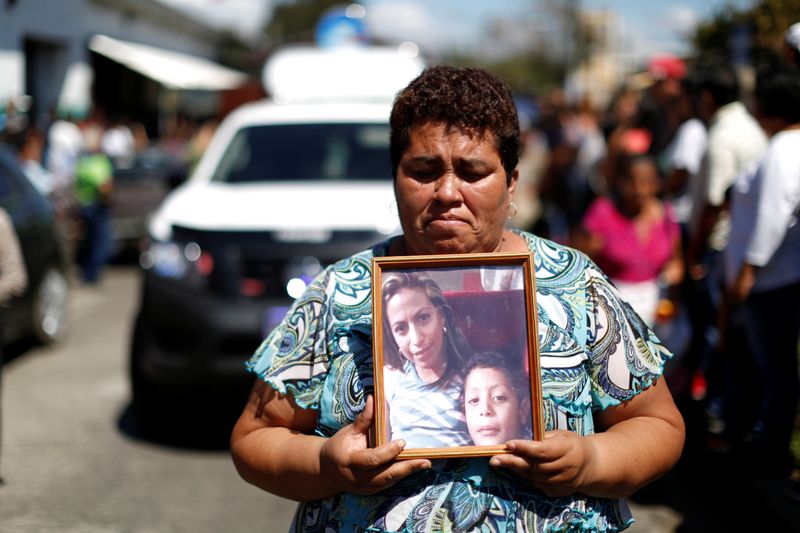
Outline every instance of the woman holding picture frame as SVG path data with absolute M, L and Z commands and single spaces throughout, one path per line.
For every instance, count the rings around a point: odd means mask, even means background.
M 583 254 L 527 233 L 505 230 L 518 177 L 519 127 L 512 96 L 504 82 L 480 69 L 439 66 L 428 69 L 399 93 L 392 108 L 390 153 L 395 179 L 395 194 L 403 233 L 325 269 L 291 308 L 282 324 L 266 338 L 247 366 L 259 377 L 232 435 L 230 451 L 243 479 L 274 494 L 299 501 L 294 531 L 469 531 L 622 530 L 633 520 L 623 498 L 669 470 L 679 458 L 684 440 L 684 424 L 661 374 L 669 353 L 623 301 L 605 276 Z M 368 441 L 376 409 L 371 395 L 372 367 L 371 261 L 374 257 L 480 253 L 533 252 L 543 400 L 541 410 L 547 432 L 542 440 L 511 440 L 497 456 L 434 460 L 419 458 L 396 460 L 407 444 L 399 439 L 371 448 Z

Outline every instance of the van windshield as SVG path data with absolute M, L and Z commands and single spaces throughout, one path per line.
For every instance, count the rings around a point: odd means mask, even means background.
M 365 124 L 361 123 L 325 124 L 285 124 L 254 126 L 240 130 L 229 145 L 211 180 L 232 183 L 273 181 L 348 180 L 392 180 L 389 153 L 389 126 L 385 124 Z

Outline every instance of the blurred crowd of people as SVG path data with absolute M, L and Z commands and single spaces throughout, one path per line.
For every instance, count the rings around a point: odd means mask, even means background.
M 140 154 L 156 146 L 174 161 L 172 172 L 185 177 L 187 169 L 197 163 L 216 126 L 216 121 L 197 122 L 178 114 L 164 124 L 164 130 L 157 143 L 150 139 L 145 128 L 140 122 L 110 118 L 97 108 L 84 119 L 75 119 L 65 116 L 55 116 L 44 125 L 37 125 L 11 104 L 4 114 L 0 132 L 0 143 L 10 146 L 16 153 L 22 170 L 40 193 L 51 201 L 67 242 L 72 246 L 82 281 L 87 284 L 97 284 L 104 265 L 113 257 L 113 247 L 110 210 L 113 197 L 115 172 L 132 168 Z
M 111 257 L 112 247 L 109 207 L 113 190 L 114 169 L 131 167 L 136 153 L 147 146 L 148 138 L 141 124 L 128 124 L 118 120 L 108 120 L 98 109 L 82 120 L 74 120 L 64 117 L 55 118 L 42 129 L 22 115 L 17 121 L 7 122 L 3 132 L 3 141 L 16 150 L 22 170 L 42 195 L 50 199 L 68 242 L 76 244 L 75 259 L 79 267 L 82 281 L 88 284 L 97 284 L 102 269 Z
M 757 65 L 755 80 L 748 89 L 740 69 L 700 58 L 690 63 L 669 55 L 654 57 L 647 66 L 648 83 L 621 89 L 603 114 L 595 111 L 586 101 L 570 105 L 559 92 L 539 101 L 537 114 L 521 113 L 525 148 L 520 165 L 520 183 L 514 199 L 519 208 L 512 222 L 518 227 L 583 250 L 604 270 L 633 308 L 659 334 L 676 355 L 667 371 L 675 396 L 705 407 L 704 449 L 735 454 L 757 474 L 781 477 L 790 474 L 797 463 L 790 450 L 798 403 L 798 338 L 800 331 L 800 227 L 797 223 L 800 201 L 800 23 L 786 33 L 786 56 L 769 65 Z

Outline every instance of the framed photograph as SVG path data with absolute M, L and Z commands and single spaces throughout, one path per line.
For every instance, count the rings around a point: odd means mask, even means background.
M 514 439 L 542 440 L 544 434 L 538 345 L 533 258 L 531 253 L 379 257 L 373 259 L 373 346 L 375 417 L 373 441 L 378 446 L 397 439 L 405 439 L 406 447 L 399 458 L 425 457 L 430 458 L 484 456 L 507 453 L 505 442 Z

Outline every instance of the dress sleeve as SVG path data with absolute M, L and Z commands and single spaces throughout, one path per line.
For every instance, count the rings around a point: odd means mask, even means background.
M 298 406 L 305 408 L 318 408 L 325 378 L 330 367 L 331 356 L 326 333 L 328 321 L 327 316 L 328 289 L 331 277 L 329 269 L 322 272 L 312 283 L 301 297 L 296 300 L 281 323 L 267 337 L 246 364 L 247 369 L 254 373 L 278 392 L 292 394 Z
M 593 409 L 603 409 L 624 402 L 648 387 L 663 373 L 663 366 L 672 355 L 627 302 L 622 299 L 616 289 L 599 269 L 590 262 L 585 271 L 586 287 L 587 326 L 586 345 L 592 391 Z

